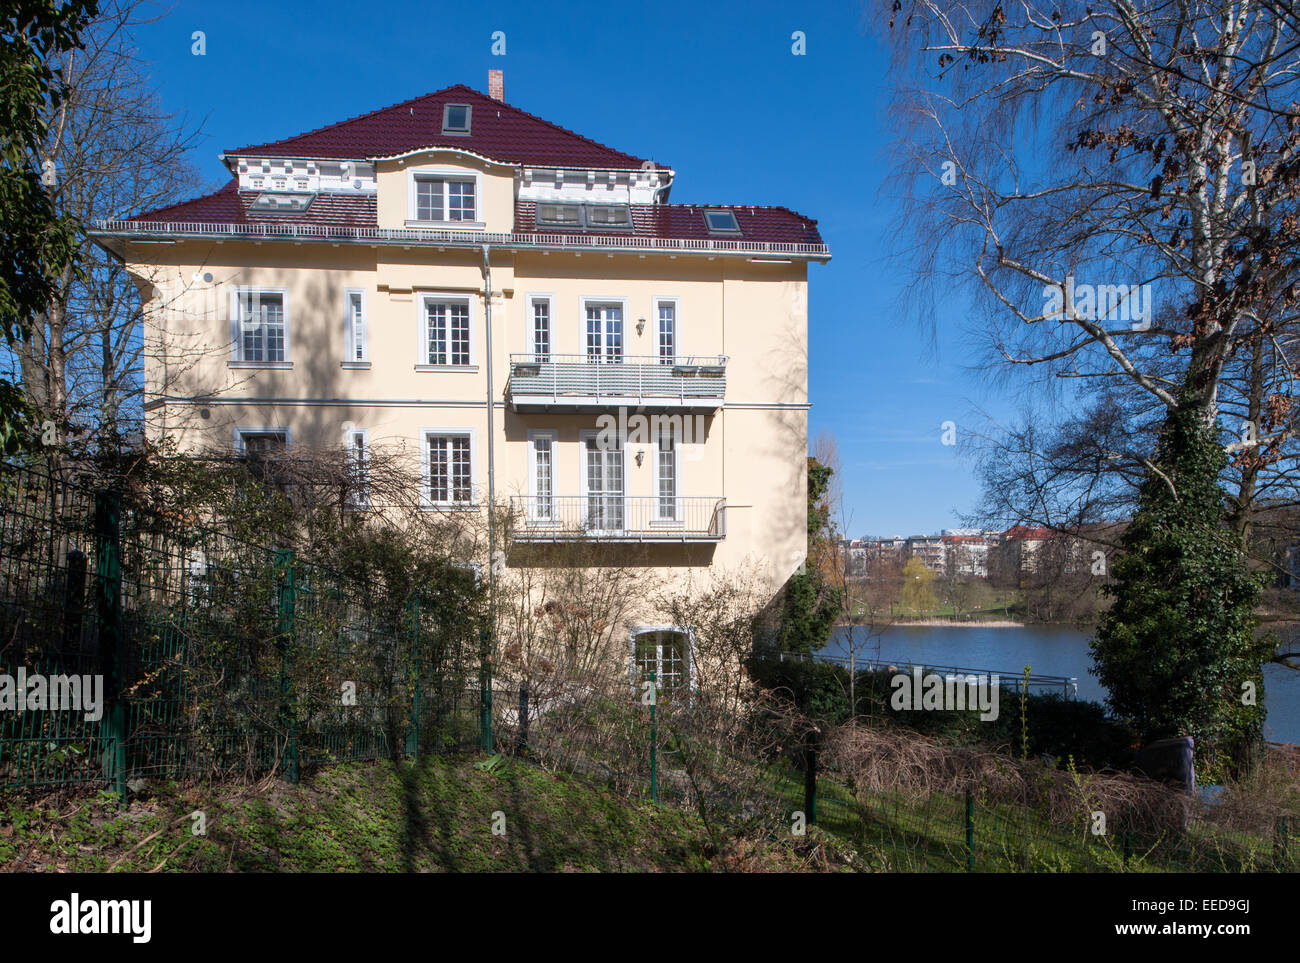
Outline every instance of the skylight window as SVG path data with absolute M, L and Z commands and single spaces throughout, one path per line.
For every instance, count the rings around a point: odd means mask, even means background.
M 471 106 L 462 104 L 448 104 L 444 106 L 443 126 L 442 133 L 447 134 L 469 134 L 471 126 Z
M 704 214 L 709 233 L 718 233 L 737 234 L 741 233 L 734 212 L 729 210 L 706 210 Z
M 250 205 L 250 210 L 270 212 L 302 212 L 307 210 L 315 194 L 287 194 L 263 193 L 258 195 Z

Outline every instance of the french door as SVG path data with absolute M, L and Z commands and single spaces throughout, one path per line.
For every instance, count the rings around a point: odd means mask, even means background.
M 587 303 L 586 308 L 586 354 L 588 363 L 621 363 L 623 359 L 624 333 L 623 306 L 617 303 Z
M 586 490 L 585 520 L 588 530 L 599 532 L 621 532 L 625 525 L 625 491 L 624 450 L 621 438 L 606 439 L 600 433 L 584 437 L 583 449 Z

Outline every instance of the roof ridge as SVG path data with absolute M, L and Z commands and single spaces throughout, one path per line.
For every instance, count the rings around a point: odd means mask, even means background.
M 504 101 L 498 101 L 486 94 L 463 83 L 459 83 L 369 111 L 329 124 L 275 140 L 223 152 L 227 154 L 237 156 L 254 151 L 258 148 L 270 147 L 333 130 L 405 106 L 411 106 L 454 91 L 465 91 L 479 98 L 510 110 L 524 117 L 547 126 L 554 130 L 582 141 L 591 146 L 620 156 L 628 160 L 646 162 L 645 158 L 612 147 Z M 658 167 L 672 168 L 652 161 Z
M 321 133 L 403 106 L 412 105 L 419 101 L 423 101 L 435 96 L 446 93 L 459 87 L 473 90 L 462 84 L 456 84 L 378 108 L 338 121 L 271 141 L 247 146 L 236 150 L 223 151 L 228 155 L 238 155 L 258 147 L 267 147 Z
M 629 159 L 643 161 L 650 160 L 650 162 L 668 169 L 672 169 L 670 165 L 659 165 L 651 159 L 643 158 L 609 146 L 584 135 L 520 108 L 501 101 L 497 102 L 523 115 L 553 128 L 566 134 L 574 136 L 596 147 L 621 155 Z M 491 97 L 471 88 L 465 88 L 488 99 L 492 99 Z M 544 165 L 531 165 L 535 166 L 546 166 Z

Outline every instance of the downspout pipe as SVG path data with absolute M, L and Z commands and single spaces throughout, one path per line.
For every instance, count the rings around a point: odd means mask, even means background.
M 495 539 L 495 458 L 493 352 L 492 298 L 493 294 L 490 267 L 490 245 L 482 244 L 484 289 L 485 343 L 486 361 L 487 463 L 489 563 L 488 568 L 489 590 L 489 624 L 495 638 L 496 551 Z

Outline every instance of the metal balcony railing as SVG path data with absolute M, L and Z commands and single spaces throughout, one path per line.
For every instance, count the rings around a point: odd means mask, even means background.
M 513 521 L 512 538 L 516 541 L 559 541 L 584 539 L 622 541 L 718 541 L 726 535 L 726 503 L 724 498 L 712 496 L 669 497 L 659 496 L 590 495 L 586 496 L 515 496 L 511 498 Z
M 655 251 L 708 254 L 723 253 L 796 256 L 822 260 L 831 258 L 825 243 L 755 241 L 742 238 L 671 238 L 620 234 L 610 235 L 569 235 L 558 233 L 507 233 L 417 228 L 392 229 L 343 225 L 261 222 L 239 224 L 229 223 L 151 221 L 120 219 L 97 219 L 91 236 L 112 236 L 236 238 L 240 237 L 395 245 L 424 245 L 479 247 L 485 244 L 512 249 L 588 250 L 650 252 Z
M 727 356 L 680 356 L 667 363 L 656 356 L 621 355 L 615 361 L 604 355 L 598 357 L 578 354 L 516 354 L 510 356 L 511 366 L 507 390 L 515 407 L 532 405 L 597 404 L 615 402 L 657 403 L 682 407 L 718 407 L 725 398 Z

